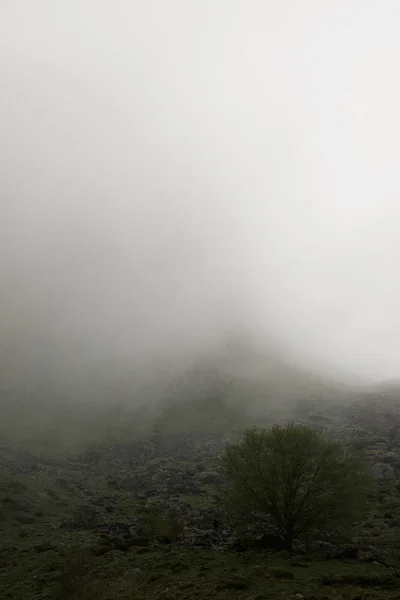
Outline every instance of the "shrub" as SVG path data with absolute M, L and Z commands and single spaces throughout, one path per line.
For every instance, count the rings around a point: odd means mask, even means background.
M 294 575 L 292 571 L 285 569 L 281 568 L 271 569 L 270 572 L 271 576 L 278 579 L 294 579 Z
M 377 573 L 359 574 L 355 573 L 337 574 L 329 573 L 321 576 L 320 581 L 322 585 L 339 586 L 353 585 L 359 587 L 374 587 L 395 588 L 399 586 L 399 579 L 394 574 L 388 573 Z
M 217 590 L 229 589 L 234 590 L 243 590 L 249 587 L 250 581 L 246 578 L 242 577 L 238 576 L 238 577 L 229 578 L 222 582 L 217 585 Z
M 93 529 L 97 527 L 101 522 L 100 517 L 96 510 L 89 506 L 83 505 L 75 510 L 71 523 L 71 527 L 77 529 Z

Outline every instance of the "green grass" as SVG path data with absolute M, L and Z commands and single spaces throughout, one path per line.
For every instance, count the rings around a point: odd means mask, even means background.
M 306 600 L 391 600 L 399 597 L 400 580 L 395 570 L 379 565 L 320 560 L 299 556 L 292 557 L 286 553 L 249 552 L 243 553 L 186 549 L 170 546 L 164 548 L 100 546 L 96 530 L 81 528 L 71 530 L 59 529 L 61 521 L 74 516 L 85 503 L 105 497 L 117 506 L 113 519 L 117 520 L 127 515 L 140 512 L 131 495 L 117 490 L 111 490 L 101 478 L 87 482 L 80 468 L 65 470 L 62 484 L 48 474 L 36 475 L 34 479 L 19 477 L 2 477 L 3 485 L 1 533 L 2 549 L 0 556 L 0 597 L 25 600 L 63 599 L 80 600 L 117 600 L 148 599 L 205 600 L 209 598 L 247 600 L 276 600 L 280 598 L 296 598 L 299 593 Z M 34 520 L 28 523 L 20 523 L 16 518 L 20 513 Z
M 276 600 L 284 598 L 300 600 L 392 600 L 400 598 L 400 581 L 394 569 L 373 563 L 330 561 L 307 557 L 278 554 L 185 549 L 173 545 L 166 548 L 129 547 L 117 541 L 107 546 L 99 540 L 99 531 L 84 522 L 93 509 L 106 521 L 118 522 L 143 513 L 143 502 L 139 501 L 134 489 L 126 490 L 118 484 L 132 473 L 126 464 L 108 463 L 104 457 L 100 459 L 98 471 L 88 471 L 77 458 L 77 453 L 89 445 L 129 440 L 136 436 L 143 423 L 142 434 L 156 430 L 180 432 L 192 428 L 208 431 L 212 422 L 230 433 L 244 424 L 241 416 L 219 405 L 214 412 L 201 418 L 197 407 L 186 411 L 181 408 L 161 416 L 156 424 L 145 420 L 134 423 L 123 414 L 110 425 L 110 413 L 98 413 L 94 421 L 78 413 L 71 415 L 69 428 L 63 418 L 59 422 L 64 435 L 59 438 L 57 428 L 53 429 L 53 438 L 47 437 L 45 423 L 42 437 L 38 436 L 36 428 L 41 416 L 36 414 L 36 422 L 20 427 L 13 446 L 42 455 L 41 469 L 25 474 L 0 468 L 0 599 L 23 600 L 132 600 L 136 599 L 163 600 Z M 370 521 L 359 534 L 367 543 L 386 550 L 396 567 L 400 549 L 398 513 L 400 508 L 399 491 L 382 489 L 381 502 L 374 505 Z M 180 495 L 180 501 L 188 503 L 193 511 L 205 509 L 212 502 L 212 488 L 205 486 L 200 495 L 187 490 Z M 146 464 L 149 469 L 179 470 L 185 459 L 173 461 L 166 455 L 150 457 Z M 82 526 L 67 529 L 62 524 L 80 521 Z M 208 469 L 208 457 L 203 466 Z
M 400 579 L 384 567 L 374 566 L 372 573 L 370 565 L 355 565 L 347 566 L 339 562 L 314 561 L 306 569 L 302 566 L 292 567 L 284 559 L 265 554 L 225 554 L 208 551 L 172 551 L 161 552 L 113 552 L 100 558 L 80 557 L 76 562 L 72 561 L 62 576 L 58 594 L 83 600 L 99 600 L 158 599 L 162 598 L 179 600 L 219 598 L 227 600 L 233 598 L 260 600 L 264 598 L 272 600 L 284 597 L 296 597 L 296 593 L 311 600 L 324 599 L 390 599 L 398 597 L 396 590 L 400 584 Z

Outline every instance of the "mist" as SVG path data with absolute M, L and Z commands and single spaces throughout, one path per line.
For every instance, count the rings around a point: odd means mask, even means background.
M 197 356 L 211 354 L 233 336 L 242 336 L 267 349 L 277 348 L 322 372 L 336 372 L 375 381 L 399 376 L 399 291 L 400 156 L 398 151 L 400 91 L 398 79 L 400 7 L 396 1 L 242 0 L 171 0 L 123 1 L 83 0 L 66 2 L 2 0 L 0 11 L 0 190 L 0 348 L 2 379 L 71 378 L 108 364 L 141 373 L 188 366 Z

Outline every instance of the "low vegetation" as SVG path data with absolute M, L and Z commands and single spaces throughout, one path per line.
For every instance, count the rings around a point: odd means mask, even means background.
M 197 427 L 183 409 L 162 417 L 169 425 L 164 428 L 160 422 L 141 436 L 95 445 L 80 453 L 55 453 L 3 445 L 0 449 L 0 598 L 19 600 L 58 600 L 199 599 L 275 600 L 287 597 L 299 600 L 395 600 L 400 586 L 400 491 L 396 458 L 400 450 L 400 439 L 393 430 L 397 413 L 371 412 L 370 407 L 328 412 L 316 419 L 316 414 L 301 407 L 302 424 L 281 423 L 276 427 L 241 429 L 240 418 L 233 423 L 232 410 L 227 415 L 229 425 L 224 426 L 224 407 L 218 404 L 218 427 Z M 204 421 L 214 422 L 211 414 Z

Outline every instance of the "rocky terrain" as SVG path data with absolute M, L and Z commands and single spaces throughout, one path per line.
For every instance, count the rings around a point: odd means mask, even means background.
M 59 598 L 123 598 L 202 598 L 209 597 L 272 598 L 293 594 L 298 598 L 396 598 L 390 587 L 400 587 L 397 570 L 400 566 L 400 407 L 394 392 L 390 391 L 364 394 L 345 406 L 332 404 L 319 411 L 315 405 L 299 403 L 293 417 L 282 417 L 281 422 L 291 420 L 320 427 L 325 434 L 339 439 L 368 461 L 378 484 L 377 498 L 372 499 L 369 519 L 340 539 L 327 539 L 318 533 L 307 548 L 299 544 L 295 558 L 279 553 L 271 537 L 260 535 L 256 539 L 234 530 L 219 500 L 219 457 L 227 441 L 238 435 L 239 427 L 233 429 L 230 409 L 226 414 L 230 426 L 224 427 L 220 405 L 217 420 L 211 415 L 204 428 L 163 427 L 163 419 L 149 431 L 128 441 L 95 445 L 78 454 L 36 453 L 4 443 L 0 448 L 1 489 L 0 494 L 0 598 L 26 599 Z M 334 584 L 335 577 L 343 577 L 350 560 L 353 575 L 363 569 L 375 569 L 379 582 L 366 592 L 361 583 L 342 582 L 340 596 Z M 266 585 L 254 565 L 261 562 L 287 573 Z M 197 574 L 210 572 L 210 581 L 217 587 L 210 591 L 208 579 L 198 587 Z M 222 583 L 230 572 L 229 561 L 233 561 L 235 586 Z M 189 579 L 187 590 L 181 589 L 183 571 Z M 319 571 L 303 581 L 305 569 Z M 99 583 L 99 570 L 108 577 Z

